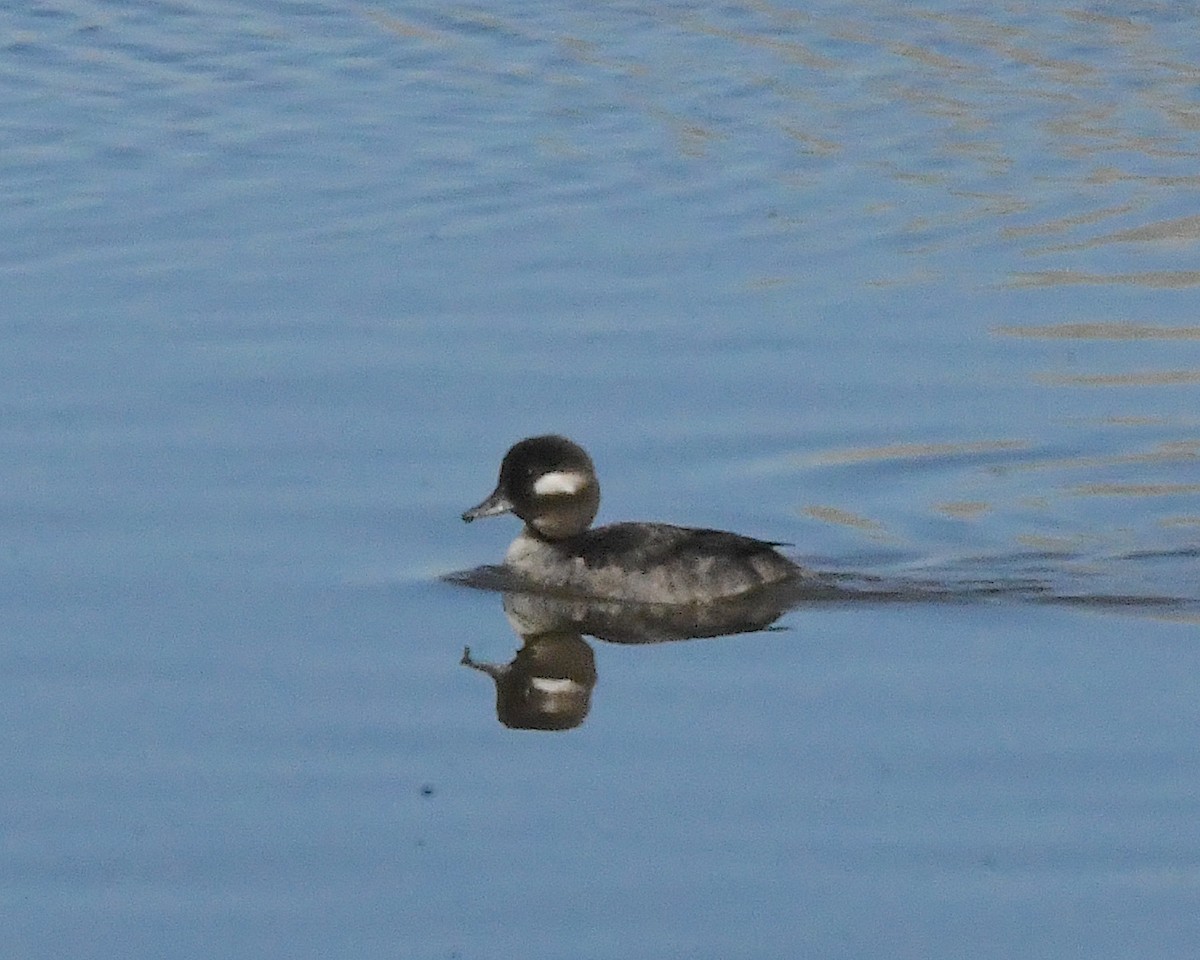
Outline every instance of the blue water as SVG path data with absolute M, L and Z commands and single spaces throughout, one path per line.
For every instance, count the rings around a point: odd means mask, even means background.
M 551 4 L 356 6 L 227 2 L 39 4 L 7 12 L 0 66 L 0 565 L 0 703 L 4 708 L 0 912 L 7 952 L 20 957 L 796 957 L 1191 957 L 1200 935 L 1197 607 L 1200 542 L 1200 175 L 1200 29 L 1180 6 L 1016 5 L 981 13 L 948 5 Z M 453 588 L 438 577 L 502 557 L 513 523 L 461 524 L 457 516 L 491 490 L 500 456 L 516 438 L 553 429 L 583 442 L 601 469 L 604 519 L 665 519 L 790 541 L 802 562 L 843 575 L 998 588 L 987 601 L 815 604 L 791 610 L 772 633 L 639 646 L 591 642 L 597 678 L 586 717 L 570 731 L 525 733 L 498 724 L 494 683 L 458 663 L 463 650 L 505 664 L 520 645 L 495 594 Z

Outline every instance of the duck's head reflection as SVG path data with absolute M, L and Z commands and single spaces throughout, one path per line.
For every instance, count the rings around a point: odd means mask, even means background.
M 579 726 L 587 716 L 597 678 L 594 653 L 583 634 L 616 643 L 635 644 L 714 637 L 769 629 L 795 601 L 782 594 L 762 593 L 735 601 L 691 607 L 644 605 L 506 591 L 503 597 L 504 612 L 523 645 L 507 665 L 475 661 L 467 647 L 460 662 L 491 677 L 495 684 L 498 720 L 510 729 L 564 730 Z
M 473 659 L 468 646 L 464 651 L 461 663 L 490 676 L 495 683 L 497 716 L 502 724 L 513 729 L 546 730 L 566 730 L 580 725 L 587 715 L 597 677 L 593 650 L 579 633 L 552 631 L 523 637 L 523 644 L 509 664 L 482 663 Z

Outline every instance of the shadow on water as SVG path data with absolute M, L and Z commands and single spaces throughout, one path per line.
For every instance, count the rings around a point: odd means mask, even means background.
M 522 644 L 508 663 L 480 662 L 466 646 L 460 663 L 489 676 L 495 684 L 497 718 L 511 729 L 566 730 L 579 726 L 587 717 L 598 676 L 594 652 L 585 637 L 622 645 L 640 645 L 786 630 L 776 624 L 784 614 L 795 609 L 861 604 L 926 603 L 965 603 L 1003 600 L 1192 617 L 1200 613 L 1200 603 L 1182 598 L 1057 591 L 1048 581 L 1031 576 L 988 580 L 971 578 L 964 569 L 944 571 L 945 577 L 880 577 L 861 574 L 828 572 L 718 602 L 695 605 L 640 604 L 535 592 L 503 566 L 485 566 L 444 576 L 450 584 L 502 594 L 503 611 Z M 1028 567 L 1062 559 L 1057 556 L 1029 554 L 1008 559 L 1012 565 Z

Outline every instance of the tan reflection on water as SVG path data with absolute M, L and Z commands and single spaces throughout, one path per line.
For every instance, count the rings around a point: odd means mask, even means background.
M 1176 516 L 1161 518 L 1160 523 L 1165 527 L 1182 527 L 1186 528 L 1195 527 L 1200 527 L 1200 515 L 1195 516 Z
M 784 60 L 794 62 L 810 68 L 822 70 L 833 70 L 838 66 L 837 62 L 814 52 L 806 45 L 796 41 L 782 40 L 762 32 L 758 33 L 722 27 L 706 21 L 701 16 L 686 16 L 679 21 L 679 26 L 688 31 L 707 35 L 738 44 L 766 49 L 777 55 Z
M 1189 216 L 1093 237 L 1078 243 L 1046 248 L 1047 252 L 1084 249 L 1117 243 L 1154 242 L 1172 242 L 1190 245 L 1200 240 L 1200 216 Z
M 1091 483 L 1070 488 L 1069 492 L 1074 495 L 1083 496 L 1111 496 L 1144 497 L 1187 495 L 1200 493 L 1200 483 L 1173 483 L 1151 484 L 1123 483 Z
M 1200 383 L 1200 370 L 1175 370 L 1173 371 L 1141 371 L 1119 374 L 1036 374 L 1033 378 L 1035 382 L 1053 386 L 1125 387 L 1132 386 L 1163 386 L 1186 385 Z
M 981 501 L 955 501 L 935 504 L 935 509 L 944 514 L 955 519 L 966 520 L 974 520 L 992 509 L 991 504 Z
M 1064 233 L 1082 226 L 1087 226 L 1109 218 L 1127 214 L 1137 208 L 1130 202 L 1116 206 L 1102 208 L 1074 215 L 1046 220 L 1039 223 L 1017 226 L 1009 226 L 1001 230 L 1001 237 L 1014 239 L 1040 235 Z
M 1132 285 L 1163 289 L 1189 288 L 1200 285 L 1200 271 L 1192 270 L 1170 271 L 1150 271 L 1139 273 L 1125 273 L 1103 274 L 1073 270 L 1050 270 L 1046 271 L 1015 273 L 1010 284 L 1015 287 L 1045 287 L 1079 285 Z
M 1096 418 L 1083 418 L 1067 421 L 1083 425 L 1094 423 L 1112 426 L 1136 427 L 1151 426 L 1161 426 L 1171 422 L 1166 416 L 1127 415 L 1109 415 Z
M 1021 534 L 1014 538 L 1016 543 L 1026 548 L 1048 553 L 1071 554 L 1077 552 L 1088 539 L 1084 536 L 1061 536 L 1053 537 L 1045 535 Z
M 361 8 L 361 14 L 380 28 L 403 39 L 418 39 L 429 42 L 438 43 L 445 43 L 448 37 L 442 32 L 427 28 L 404 19 L 392 13 L 387 13 L 381 10 L 366 8 Z
M 1030 444 L 1026 440 L 990 440 L 952 443 L 910 443 L 827 451 L 817 455 L 814 462 L 825 465 L 851 464 L 860 462 L 958 457 L 1027 449 Z
M 874 535 L 885 534 L 885 527 L 878 522 L 854 513 L 837 508 L 828 506 L 812 505 L 803 509 L 806 516 L 828 523 L 853 528 Z
M 1034 339 L 1105 340 L 1200 340 L 1200 327 L 1161 327 L 1150 325 L 1127 323 L 1069 323 L 1040 326 L 1004 326 L 993 329 L 997 335 Z
M 1024 471 L 1078 469 L 1089 469 L 1136 464 L 1164 464 L 1194 461 L 1200 458 L 1200 441 L 1167 441 L 1145 452 L 1048 459 L 1037 459 L 1010 465 L 1006 469 Z

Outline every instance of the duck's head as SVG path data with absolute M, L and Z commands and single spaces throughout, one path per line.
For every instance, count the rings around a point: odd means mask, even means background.
M 531 532 L 547 540 L 563 539 L 585 532 L 597 514 L 600 498 L 599 485 L 591 459 L 580 446 L 561 436 L 547 435 L 521 440 L 509 449 L 502 462 L 497 487 L 488 498 L 462 515 L 464 521 L 512 512 L 524 521 Z

